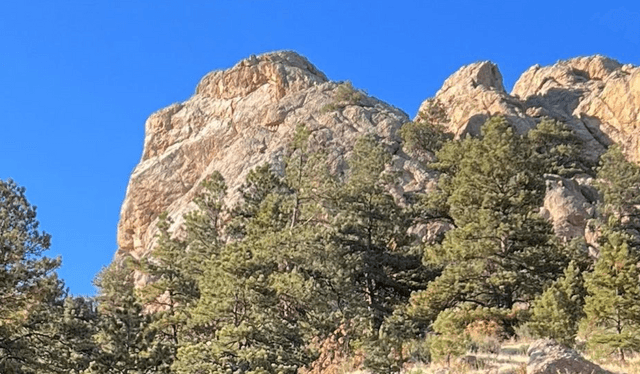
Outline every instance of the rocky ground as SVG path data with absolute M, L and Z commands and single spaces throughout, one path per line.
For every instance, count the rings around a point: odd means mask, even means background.
M 511 341 L 503 344 L 499 353 L 472 353 L 457 359 L 448 365 L 444 363 L 423 364 L 419 363 L 413 365 L 403 372 L 407 374 L 456 374 L 460 373 L 471 374 L 633 374 L 640 373 L 640 356 L 633 357 L 624 364 L 615 359 L 597 360 L 598 364 L 591 361 L 589 356 L 583 357 L 580 353 L 562 346 L 552 341 L 543 339 L 535 341 Z

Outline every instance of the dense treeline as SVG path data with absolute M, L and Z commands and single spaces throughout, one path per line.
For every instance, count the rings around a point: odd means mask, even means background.
M 400 175 L 392 168 L 390 154 L 374 135 L 363 136 L 354 146 L 345 175 L 329 171 L 326 152 L 309 140 L 314 135 L 301 124 L 287 154 L 284 171 L 276 173 L 266 164 L 251 171 L 242 187 L 242 200 L 234 207 L 225 206 L 226 184 L 217 172 L 202 183 L 202 192 L 194 202 L 197 208 L 185 216 L 183 226 L 171 233 L 172 222 L 165 214 L 160 218 L 158 244 L 146 259 L 124 258 L 104 269 L 95 280 L 100 291 L 95 300 L 68 296 L 54 273 L 60 262 L 41 255 L 49 246 L 49 235 L 39 231 L 34 209 L 25 199 L 24 190 L 11 181 L 0 184 L 1 231 L 3 268 L 0 272 L 0 372 L 9 373 L 319 373 L 344 360 L 382 373 L 399 371 L 407 360 L 446 360 L 469 349 L 492 349 L 477 334 L 503 339 L 523 331 L 574 345 L 578 333 L 593 347 L 609 347 L 623 360 L 626 353 L 640 350 L 640 285 L 637 265 L 640 253 L 640 167 L 626 161 L 619 147 L 612 146 L 596 168 L 581 158 L 580 145 L 567 126 L 547 119 L 525 135 L 518 135 L 503 117 L 490 118 L 483 127 L 481 136 L 454 140 L 442 131 L 445 119 L 436 103 L 416 121 L 401 128 L 405 152 L 440 175 L 437 189 L 427 194 L 391 195 Z M 590 223 L 599 236 L 595 256 L 582 239 L 564 243 L 555 236 L 550 224 L 538 213 L 544 198 L 546 173 L 570 177 L 584 172 L 596 177 L 600 198 L 598 218 Z M 446 233 L 427 243 L 411 233 L 422 227 L 447 227 Z M 137 288 L 134 281 L 142 276 L 153 281 Z

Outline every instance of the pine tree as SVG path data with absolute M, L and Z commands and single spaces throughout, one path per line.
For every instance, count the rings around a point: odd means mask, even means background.
M 584 309 L 586 316 L 583 322 L 585 330 L 589 336 L 588 341 L 590 345 L 608 347 L 617 352 L 621 360 L 625 361 L 625 352 L 632 351 L 640 351 L 640 275 L 637 265 L 639 258 L 631 253 L 626 236 L 619 232 L 607 231 L 603 233 L 604 238 L 599 257 L 595 264 L 593 272 L 585 275 L 585 282 L 588 295 L 585 300 Z
M 125 260 L 120 263 L 114 263 L 100 272 L 96 278 L 95 283 L 99 290 L 97 298 L 99 305 L 99 319 L 96 332 L 93 337 L 97 347 L 97 352 L 89 367 L 82 373 L 89 374 L 162 373 L 167 373 L 170 365 L 169 347 L 154 339 L 156 333 L 151 325 L 153 315 L 145 314 L 143 305 L 136 295 L 134 283 L 134 270 L 129 260 Z
M 204 273 L 204 266 L 208 260 L 219 253 L 225 241 L 223 236 L 224 216 L 228 213 L 224 200 L 227 190 L 226 184 L 221 174 L 216 171 L 202 181 L 201 185 L 202 190 L 194 200 L 194 202 L 198 208 L 186 214 L 184 218 L 185 224 L 186 238 L 183 244 L 185 261 L 182 265 L 182 273 L 188 275 L 195 280 L 196 285 Z M 197 290 L 191 290 L 194 301 L 199 296 Z M 179 246 L 175 249 L 182 250 L 183 246 Z
M 420 112 L 416 121 L 404 124 L 399 131 L 399 134 L 403 140 L 405 150 L 414 157 L 425 164 L 433 161 L 436 152 L 448 141 L 452 139 L 451 134 L 445 132 L 445 128 L 449 121 L 446 115 L 446 112 L 440 103 L 436 100 L 431 100 L 427 106 L 426 110 Z
M 527 133 L 527 138 L 536 153 L 540 158 L 544 172 L 549 173 L 557 174 L 568 177 L 572 176 L 578 173 L 592 173 L 592 164 L 581 156 L 582 146 L 582 142 L 569 127 L 565 124 L 556 120 L 545 118 Z
M 530 330 L 535 336 L 548 337 L 568 346 L 573 346 L 578 329 L 580 320 L 584 317 L 583 307 L 584 303 L 585 291 L 581 273 L 573 260 L 564 271 L 564 276 L 556 281 L 534 300 L 531 310 L 532 316 L 527 325 Z
M 294 200 L 290 194 L 271 194 L 267 195 L 249 219 L 243 220 L 243 240 L 224 245 L 218 254 L 208 260 L 200 285 L 201 296 L 197 305 L 192 311 L 194 329 L 201 332 L 207 339 L 196 339 L 180 348 L 177 361 L 172 368 L 178 373 L 224 373 L 229 370 L 244 373 L 271 372 L 276 373 L 292 373 L 311 362 L 312 358 L 306 347 L 303 330 L 314 313 L 310 309 L 317 303 L 308 292 L 313 289 L 313 282 L 299 262 L 302 253 L 310 248 L 303 244 L 307 231 L 299 221 L 291 231 L 291 221 L 294 213 Z
M 330 211 L 334 218 L 332 222 L 334 233 L 331 240 L 335 252 L 341 260 L 341 273 L 347 277 L 349 284 L 343 294 L 351 294 L 355 313 L 365 317 L 371 321 L 374 331 L 378 330 L 386 316 L 391 315 L 395 307 L 408 299 L 412 291 L 419 289 L 431 275 L 421 264 L 420 256 L 410 245 L 413 239 L 406 233 L 412 222 L 412 216 L 402 209 L 387 190 L 394 181 L 395 176 L 385 170 L 392 157 L 376 140 L 372 135 L 367 135 L 357 141 L 350 159 L 348 160 L 349 174 L 346 183 L 337 185 L 331 203 Z
M 199 297 L 199 291 L 196 276 L 192 271 L 199 266 L 193 262 L 203 260 L 188 255 L 187 247 L 188 243 L 182 239 L 173 237 L 169 230 L 172 222 L 165 214 L 161 214 L 158 224 L 159 232 L 157 245 L 149 255 L 141 261 L 140 271 L 149 276 L 151 282 L 138 291 L 143 303 L 153 314 L 153 321 L 150 328 L 156 335 L 155 337 L 158 343 L 168 347 L 168 355 L 170 363 L 176 359 L 178 349 L 184 339 L 184 334 L 189 314 L 189 310 L 197 301 Z
M 437 162 L 431 165 L 443 173 L 439 182 L 441 199 L 456 227 L 447 232 L 442 243 L 425 247 L 424 263 L 443 267 L 442 275 L 428 285 L 427 290 L 413 294 L 411 311 L 416 318 L 433 321 L 441 311 L 463 303 L 472 303 L 478 306 L 510 309 L 519 302 L 530 302 L 543 290 L 544 286 L 561 274 L 569 259 L 558 246 L 549 223 L 536 213 L 545 195 L 543 154 L 539 153 L 527 138 L 517 135 L 503 117 L 494 117 L 484 124 L 481 138 L 468 138 L 447 143 L 437 154 Z
M 54 338 L 48 345 L 48 351 L 49 357 L 48 361 L 52 363 L 49 367 L 60 373 L 82 373 L 96 357 L 97 347 L 92 337 L 96 332 L 98 321 L 98 316 L 95 303 L 91 298 L 67 296 L 62 305 L 57 308 L 51 319 L 51 331 L 54 331 Z
M 50 323 L 60 316 L 65 296 L 62 283 L 55 273 L 60 264 L 60 259 L 52 259 L 42 255 L 50 246 L 50 235 L 39 230 L 39 224 L 36 218 L 36 208 L 27 201 L 24 189 L 11 180 L 0 182 L 0 266 L 0 358 L 0 373 L 40 373 L 55 372 L 57 365 L 55 358 L 48 354 L 48 349 L 56 340 L 56 329 Z
M 310 363 L 315 357 L 308 347 L 308 342 L 323 326 L 330 323 L 326 318 L 329 307 L 321 294 L 314 292 L 319 288 L 317 264 L 326 248 L 318 241 L 316 222 L 319 218 L 315 193 L 322 182 L 321 156 L 309 155 L 305 142 L 310 133 L 303 127 L 299 127 L 288 157 L 284 178 L 277 177 L 267 165 L 251 171 L 244 187 L 243 203 L 231 211 L 231 224 L 224 230 L 235 238 L 204 259 L 204 274 L 199 280 L 200 298 L 195 308 L 191 309 L 190 327 L 195 333 L 194 339 L 180 347 L 173 370 L 178 373 L 225 373 L 229 371 L 244 373 L 268 372 L 273 373 L 293 373 Z M 188 247 L 192 246 L 191 238 L 220 236 L 214 225 L 187 225 Z
M 611 230 L 625 232 L 628 236 L 628 244 L 636 254 L 640 254 L 640 165 L 627 161 L 619 146 L 613 145 L 601 156 L 600 165 L 598 170 L 596 186 L 602 196 L 603 201 L 600 206 L 601 224 L 604 230 Z

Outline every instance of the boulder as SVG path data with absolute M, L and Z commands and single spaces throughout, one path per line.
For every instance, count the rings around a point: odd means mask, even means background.
M 527 354 L 530 357 L 527 365 L 527 374 L 555 374 L 559 373 L 566 374 L 613 374 L 603 369 L 599 366 L 585 359 L 575 351 L 560 344 L 550 339 L 542 339 L 534 342 L 529 348 Z
M 584 195 L 578 180 L 591 182 L 590 178 L 581 178 L 571 179 L 565 178 L 555 175 L 545 175 L 546 187 L 546 191 L 543 208 L 540 210 L 543 216 L 553 223 L 555 232 L 562 240 L 567 241 L 579 237 L 585 236 L 585 228 L 588 220 L 594 217 L 595 213 L 595 201 L 589 201 Z

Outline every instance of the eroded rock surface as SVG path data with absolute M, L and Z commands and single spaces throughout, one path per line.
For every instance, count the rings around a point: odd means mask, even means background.
M 157 217 L 165 210 L 178 226 L 183 214 L 192 208 L 190 202 L 197 193 L 202 180 L 216 170 L 222 174 L 229 187 L 228 203 L 232 204 L 238 200 L 240 193 L 238 189 L 251 169 L 266 162 L 271 163 L 276 169 L 282 165 L 287 146 L 298 124 L 305 124 L 312 133 L 310 142 L 316 147 L 327 147 L 330 151 L 329 163 L 334 172 L 343 172 L 346 166 L 345 161 L 357 138 L 366 133 L 374 133 L 394 156 L 393 164 L 403 175 L 403 181 L 397 192 L 401 194 L 405 187 L 410 190 L 423 190 L 432 179 L 426 170 L 400 151 L 400 141 L 395 132 L 410 119 L 402 111 L 365 94 L 356 102 L 336 102 L 336 91 L 341 83 L 331 82 L 302 56 L 292 52 L 276 52 L 245 59 L 230 69 L 211 73 L 203 78 L 192 97 L 185 102 L 172 105 L 151 115 L 146 123 L 143 157 L 132 174 L 122 208 L 118 231 L 119 251 L 139 257 L 151 250 L 155 241 Z M 334 109 L 327 110 L 328 104 L 333 104 Z
M 630 160 L 640 162 L 640 68 L 630 65 L 624 65 L 612 59 L 597 55 L 596 56 L 575 58 L 544 67 L 536 65 L 524 72 L 515 84 L 511 93 L 506 93 L 498 67 L 490 62 L 480 62 L 464 66 L 447 79 L 434 98 L 442 104 L 448 118 L 448 130 L 460 138 L 468 134 L 477 135 L 482 124 L 491 116 L 503 115 L 521 134 L 532 128 L 545 117 L 561 121 L 571 127 L 584 144 L 584 156 L 594 163 L 610 144 L 620 143 Z M 572 181 L 556 176 L 547 179 L 547 192 L 542 213 L 553 222 L 556 233 L 566 240 L 585 235 L 585 223 L 594 215 L 593 204 L 598 196 L 581 175 Z M 421 105 L 420 110 L 427 109 L 430 98 Z M 593 236 L 589 231 L 586 236 Z
M 524 72 L 515 84 L 510 95 L 503 87 L 501 74 L 492 62 L 480 62 L 463 67 L 447 79 L 435 97 L 445 106 L 450 122 L 450 131 L 458 136 L 477 134 L 481 125 L 489 116 L 504 115 L 520 133 L 531 128 L 544 117 L 561 120 L 572 128 L 585 144 L 586 156 L 594 160 L 613 142 L 621 144 L 629 157 L 635 161 L 640 161 L 640 151 L 638 147 L 640 139 L 640 68 L 630 65 L 623 65 L 616 61 L 602 56 L 597 56 L 575 58 L 544 67 L 536 65 Z
M 430 191 L 435 188 L 436 174 L 424 168 L 424 164 L 404 154 L 397 130 L 410 119 L 401 110 L 362 93 L 356 101 L 339 102 L 340 83 L 331 81 L 305 58 L 293 52 L 276 52 L 247 58 L 228 70 L 211 72 L 202 79 L 191 98 L 163 109 L 151 115 L 146 123 L 143 156 L 131 176 L 118 227 L 119 254 L 129 253 L 139 258 L 152 249 L 155 241 L 157 217 L 165 210 L 179 226 L 183 214 L 194 207 L 190 203 L 199 190 L 199 183 L 216 169 L 224 176 L 229 187 L 228 204 L 234 204 L 240 196 L 239 189 L 249 170 L 268 161 L 277 170 L 282 168 L 287 146 L 298 124 L 305 124 L 312 132 L 312 145 L 330 150 L 330 166 L 337 174 L 345 171 L 347 158 L 357 138 L 367 133 L 375 133 L 393 156 L 392 167 L 401 174 L 401 181 L 391 192 L 399 201 L 406 192 Z M 586 155 L 595 161 L 611 142 L 621 143 L 630 159 L 639 161 L 640 68 L 622 64 L 601 56 L 570 59 L 547 67 L 535 66 L 525 71 L 510 93 L 505 90 L 500 72 L 494 63 L 481 62 L 465 66 L 448 78 L 434 97 L 446 111 L 448 129 L 458 137 L 478 134 L 481 126 L 489 116 L 503 115 L 523 134 L 546 116 L 560 120 L 570 125 L 584 142 Z M 542 213 L 551 220 L 557 233 L 566 240 L 584 235 L 586 222 L 594 216 L 593 205 L 597 197 L 587 176 L 580 176 L 570 179 L 550 175 L 547 179 L 547 192 Z M 428 243 L 445 233 L 448 228 L 438 224 L 417 226 L 413 230 Z M 420 109 L 430 105 L 425 101 Z M 586 236 L 593 236 L 587 228 Z
M 592 186 L 592 179 L 588 176 L 581 176 L 574 179 L 569 179 L 554 175 L 545 175 L 546 185 L 546 193 L 543 207 L 541 210 L 542 215 L 553 223 L 555 233 L 562 239 L 566 241 L 576 238 L 585 236 L 585 229 L 588 220 L 595 217 L 596 210 L 595 205 L 597 196 Z
M 526 116 L 519 101 L 507 93 L 503 85 L 502 77 L 496 65 L 488 61 L 476 63 L 463 67 L 447 79 L 435 97 L 445 109 L 449 122 L 449 129 L 457 138 L 467 134 L 478 135 L 482 125 L 490 116 L 503 115 L 522 133 L 535 126 L 535 122 Z M 430 104 L 426 101 L 419 107 L 419 112 L 425 109 Z
M 550 339 L 543 339 L 534 342 L 529 348 L 527 353 L 529 357 L 527 368 L 527 374 L 555 374 L 559 373 L 568 374 L 583 374 L 587 373 L 594 374 L 612 374 L 612 373 L 585 359 L 579 354 L 573 350 L 563 346 Z

